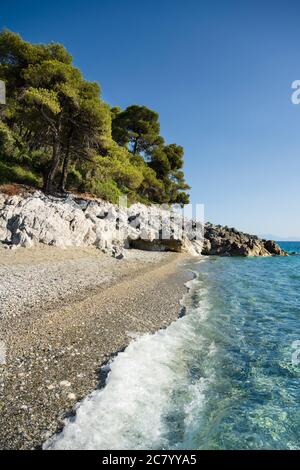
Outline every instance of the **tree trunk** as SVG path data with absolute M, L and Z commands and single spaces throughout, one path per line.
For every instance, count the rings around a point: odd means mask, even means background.
M 53 150 L 51 164 L 48 172 L 45 179 L 44 185 L 44 189 L 45 193 L 47 193 L 51 192 L 53 184 L 53 181 L 56 175 L 58 167 L 60 160 L 60 145 L 58 137 L 56 137 L 54 142 L 53 145 Z
M 63 165 L 62 173 L 59 188 L 62 193 L 66 192 L 66 184 L 70 160 L 70 148 L 73 131 L 73 128 L 69 133 L 68 137 L 67 146 L 64 158 Z
M 53 140 L 53 147 L 52 158 L 49 170 L 46 175 L 44 183 L 44 190 L 46 194 L 52 191 L 53 182 L 57 172 L 60 161 L 61 147 L 61 141 L 60 143 L 62 124 L 62 115 L 59 116 L 58 125 L 56 129 Z
M 133 153 L 133 155 L 136 155 L 137 151 L 138 139 L 137 137 L 134 142 Z

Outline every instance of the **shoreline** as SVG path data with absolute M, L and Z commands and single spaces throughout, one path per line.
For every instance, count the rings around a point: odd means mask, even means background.
M 17 310 L 2 308 L 0 317 L 1 331 L 0 339 L 7 345 L 7 364 L 0 367 L 2 377 L 0 427 L 0 449 L 29 449 L 38 448 L 51 436 L 62 428 L 63 420 L 71 414 L 75 404 L 101 385 L 100 367 L 113 355 L 126 347 L 135 336 L 156 331 L 167 326 L 179 317 L 181 312 L 180 303 L 186 290 L 185 283 L 193 277 L 184 266 L 192 257 L 186 255 L 174 253 L 145 252 L 130 250 L 127 259 L 116 260 L 92 248 L 61 250 L 49 247 L 11 251 L 1 250 L 0 270 L 10 272 L 15 279 L 15 283 L 10 282 L 9 275 L 5 285 L 5 295 L 16 299 Z M 41 294 L 37 288 L 45 280 L 49 283 L 49 275 L 56 287 L 62 285 L 63 292 L 58 288 L 57 299 L 53 292 L 47 291 Z M 32 296 L 25 295 L 26 302 L 18 297 L 18 282 L 26 294 L 34 292 L 36 303 L 32 302 Z M 26 292 L 24 288 L 24 276 L 31 272 Z M 84 282 L 88 272 L 96 280 Z M 35 275 L 40 277 L 36 286 Z M 71 288 L 69 282 L 73 284 L 73 291 L 65 287 Z M 59 280 L 58 274 L 66 276 Z

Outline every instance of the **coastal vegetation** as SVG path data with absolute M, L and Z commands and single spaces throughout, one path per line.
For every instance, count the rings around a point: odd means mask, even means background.
M 187 204 L 189 200 L 183 169 L 184 148 L 174 143 L 166 144 L 161 134 L 158 114 L 145 106 L 133 105 L 123 110 L 118 107 L 111 107 L 102 99 L 99 84 L 85 80 L 80 70 L 73 65 L 71 56 L 63 45 L 54 43 L 46 44 L 33 44 L 24 40 L 16 33 L 4 29 L 0 34 L 0 79 L 6 83 L 7 103 L 0 108 L 0 184 L 21 183 L 41 188 L 47 193 L 73 191 L 92 194 L 115 203 L 121 194 L 128 195 L 129 201 Z

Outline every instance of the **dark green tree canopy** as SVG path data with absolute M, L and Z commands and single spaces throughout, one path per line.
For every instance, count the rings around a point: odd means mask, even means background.
M 18 34 L 5 30 L 0 33 L 0 79 L 5 81 L 7 93 L 7 105 L 1 109 L 0 124 L 0 182 L 25 182 L 43 187 L 46 192 L 57 190 L 64 191 L 68 188 L 79 191 L 87 191 L 115 202 L 121 194 L 127 194 L 131 201 L 168 203 L 177 202 L 181 204 L 188 202 L 188 185 L 184 182 L 183 165 L 183 148 L 175 144 L 166 145 L 161 135 L 158 113 L 144 106 L 133 105 L 123 110 L 117 106 L 110 108 L 101 98 L 99 84 L 84 80 L 80 70 L 73 65 L 71 56 L 61 44 L 33 44 L 23 40 Z
M 24 86 L 24 81 L 21 75 L 25 68 L 31 64 L 37 64 L 47 60 L 56 60 L 62 63 L 71 64 L 72 60 L 72 56 L 67 51 L 61 44 L 52 43 L 47 45 L 41 44 L 35 45 L 25 41 L 17 34 L 7 30 L 6 30 L 1 33 L 0 44 L 0 72 L 2 77 L 6 79 L 8 92 L 10 94 L 18 88 Z
M 153 147 L 164 141 L 159 135 L 160 131 L 159 117 L 157 113 L 144 106 L 131 105 L 123 111 L 122 111 L 115 114 L 112 124 L 112 135 L 115 141 L 120 145 L 125 146 L 129 145 L 129 149 L 133 154 L 142 153 L 148 155 Z

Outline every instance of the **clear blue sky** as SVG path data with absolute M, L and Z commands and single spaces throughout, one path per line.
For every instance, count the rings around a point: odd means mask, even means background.
M 159 112 L 162 134 L 168 143 L 175 142 L 184 146 L 186 153 L 185 171 L 187 180 L 192 185 L 191 198 L 193 203 L 201 202 L 205 204 L 206 218 L 213 222 L 230 225 L 255 233 L 269 233 L 300 238 L 300 183 L 300 107 L 291 103 L 291 82 L 300 78 L 300 3 L 296 1 L 152 0 L 51 0 L 12 0 L 1 3 L 1 25 L 21 34 L 26 40 L 37 42 L 62 42 L 73 55 L 75 64 L 81 68 L 86 79 L 100 81 L 104 98 L 112 105 L 144 104 Z

